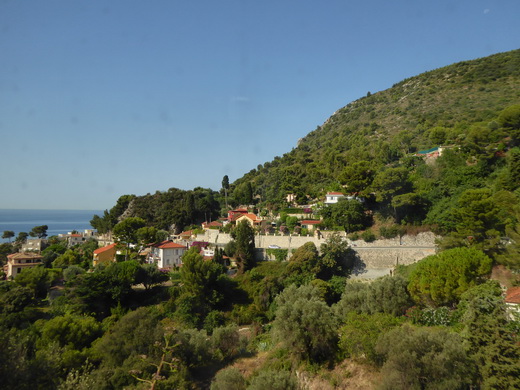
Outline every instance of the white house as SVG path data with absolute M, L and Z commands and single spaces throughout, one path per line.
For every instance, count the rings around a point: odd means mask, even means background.
M 45 239 L 27 239 L 25 243 L 23 243 L 20 250 L 22 253 L 29 252 L 40 252 L 48 246 L 48 241 Z
M 157 263 L 159 269 L 169 269 L 180 266 L 182 263 L 181 258 L 184 253 L 188 248 L 184 245 L 175 243 L 171 241 L 164 241 L 160 243 L 152 246 L 150 255 L 148 260 Z
M 328 205 L 332 204 L 336 204 L 341 199 L 353 200 L 357 200 L 359 202 L 363 203 L 365 202 L 364 198 L 359 197 L 352 195 L 344 195 L 343 193 L 339 192 L 330 192 L 326 194 L 326 199 L 324 203 Z
M 512 320 L 520 319 L 520 286 L 510 288 L 506 291 L 505 300 L 506 305 L 509 315 Z
M 339 200 L 340 199 L 345 197 L 345 195 L 343 193 L 339 192 L 328 192 L 326 195 L 325 204 L 334 204 L 338 202 Z

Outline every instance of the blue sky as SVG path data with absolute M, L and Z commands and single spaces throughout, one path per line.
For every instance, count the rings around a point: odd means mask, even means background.
M 324 122 L 335 110 L 362 96 L 389 88 L 402 79 L 463 60 L 468 60 L 520 48 L 520 0 L 307 1 L 303 0 L 252 1 L 68 0 L 0 0 L 0 208 L 89 209 L 110 209 L 122 194 L 141 195 L 172 187 L 191 189 L 198 186 L 219 189 L 224 174 L 233 181 L 255 167 L 291 150 L 301 138 Z

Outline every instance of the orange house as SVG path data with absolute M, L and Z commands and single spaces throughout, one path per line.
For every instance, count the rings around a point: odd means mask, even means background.
M 95 266 L 101 262 L 106 262 L 115 261 L 115 257 L 117 252 L 116 246 L 116 242 L 112 244 L 101 248 L 96 249 L 93 253 L 93 265 Z
M 262 220 L 254 214 L 250 213 L 245 214 L 241 215 L 236 215 L 234 221 L 236 225 L 237 225 L 244 220 L 245 220 L 253 227 L 257 226 L 258 224 L 259 226 L 262 221 Z

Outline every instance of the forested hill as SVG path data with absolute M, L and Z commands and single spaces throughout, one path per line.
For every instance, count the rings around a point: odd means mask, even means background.
M 490 236 L 485 231 L 494 230 L 493 236 L 504 234 L 507 227 L 514 227 L 520 216 L 507 204 L 518 204 L 520 181 L 520 151 L 519 146 L 520 124 L 520 49 L 480 59 L 462 62 L 425 73 L 399 82 L 390 89 L 365 96 L 338 110 L 321 126 L 299 141 L 297 147 L 284 155 L 257 167 L 230 185 L 224 180 L 226 191 L 197 188 L 187 192 L 172 187 L 167 191 L 143 196 L 123 195 L 113 209 L 95 217 L 90 223 L 101 232 L 108 231 L 123 217 L 142 217 L 148 225 L 161 229 L 179 231 L 191 225 L 214 219 L 226 213 L 226 207 L 256 204 L 260 212 L 270 209 L 279 210 L 287 206 L 287 194 L 295 194 L 298 205 L 316 203 L 330 190 L 360 194 L 366 198 L 366 213 L 377 213 L 399 224 L 435 225 L 439 234 L 455 232 L 462 218 L 456 212 L 468 197 L 484 198 L 494 196 L 494 205 L 490 212 L 499 218 L 499 222 L 486 224 L 481 236 Z M 433 162 L 414 156 L 416 152 L 433 148 L 444 145 L 443 155 Z M 344 226 L 348 232 L 353 228 L 333 217 L 328 227 Z M 482 189 L 478 196 L 468 191 Z M 460 236 L 467 236 L 469 232 L 463 231 Z M 343 209 L 337 215 L 346 215 Z
M 502 111 L 512 105 L 520 104 L 520 49 L 470 61 L 465 61 L 421 74 L 402 81 L 387 90 L 367 95 L 338 110 L 322 125 L 298 142 L 298 146 L 284 155 L 257 167 L 232 184 L 232 189 L 251 185 L 254 194 L 264 203 L 282 203 L 288 193 L 296 193 L 303 204 L 307 195 L 311 198 L 322 196 L 326 190 L 339 189 L 343 186 L 350 192 L 361 189 L 354 183 L 349 183 L 350 172 L 345 168 L 361 161 L 367 161 L 372 170 L 397 163 L 402 157 L 414 152 L 442 145 L 458 145 L 470 154 L 481 154 L 485 148 L 498 148 L 505 137 L 512 136 L 498 119 Z

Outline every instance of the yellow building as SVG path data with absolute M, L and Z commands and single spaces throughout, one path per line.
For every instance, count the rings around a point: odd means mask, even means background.
M 248 214 L 238 215 L 237 214 L 236 219 L 234 219 L 235 224 L 237 225 L 241 222 L 245 220 L 246 221 L 253 227 L 260 225 L 262 221 L 261 219 L 254 214 L 250 213 L 246 213 Z
M 93 253 L 93 265 L 95 266 L 101 262 L 111 262 L 115 261 L 115 259 L 117 251 L 116 247 L 116 243 L 114 243 L 104 247 L 96 249 Z

